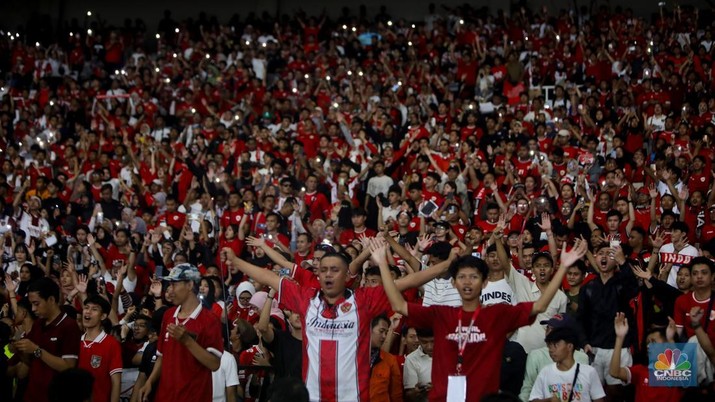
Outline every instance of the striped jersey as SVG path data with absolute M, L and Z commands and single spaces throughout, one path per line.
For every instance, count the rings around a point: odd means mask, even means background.
M 303 360 L 302 375 L 312 401 L 333 402 L 369 402 L 371 320 L 389 309 L 389 304 L 383 287 L 361 288 L 353 292 L 349 290 L 344 297 L 332 306 L 327 305 L 321 296 L 320 290 L 310 287 L 302 287 L 290 279 L 281 278 L 279 302 L 288 309 L 301 314 L 303 338 Z

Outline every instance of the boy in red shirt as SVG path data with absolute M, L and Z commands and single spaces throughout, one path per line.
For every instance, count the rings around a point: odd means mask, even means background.
M 548 286 L 536 302 L 520 303 L 515 306 L 504 304 L 497 304 L 484 307 L 480 306 L 480 294 L 489 270 L 484 260 L 470 256 L 458 258 L 449 266 L 453 286 L 457 289 L 462 300 L 462 307 L 438 306 L 424 306 L 406 302 L 396 287 L 389 271 L 384 245 L 373 243 L 371 256 L 374 262 L 379 265 L 385 290 L 393 310 L 409 318 L 411 325 L 420 328 L 433 328 L 436 349 L 441 352 L 433 357 L 432 380 L 433 387 L 429 395 L 429 401 L 445 401 L 448 390 L 448 378 L 454 374 L 461 375 L 466 385 L 465 400 L 479 400 L 486 394 L 499 391 L 499 370 L 507 334 L 524 325 L 529 325 L 537 314 L 544 311 L 558 290 L 568 268 L 586 254 L 587 242 L 577 240 L 575 246 L 567 252 L 565 243 L 562 251 L 560 268 L 554 275 Z M 511 317 L 507 321 L 501 317 Z
M 78 367 L 91 373 L 94 378 L 92 395 L 94 402 L 119 402 L 121 387 L 122 360 L 120 343 L 113 337 L 105 333 L 102 327 L 102 323 L 107 317 L 111 309 L 109 302 L 100 296 L 95 295 L 85 300 L 82 315 L 82 323 L 85 329 L 85 333 L 81 338 Z
M 212 372 L 220 368 L 220 357 L 223 352 L 223 340 L 220 321 L 211 311 L 203 309 L 197 294 L 197 284 L 201 278 L 198 267 L 184 262 L 174 267 L 168 276 L 163 279 L 169 282 L 169 291 L 176 306 L 165 311 L 161 332 L 157 342 L 157 359 L 151 374 L 140 391 L 140 399 L 145 402 L 149 400 L 149 396 L 154 386 L 159 381 L 155 402 L 211 402 L 213 393 L 212 384 Z

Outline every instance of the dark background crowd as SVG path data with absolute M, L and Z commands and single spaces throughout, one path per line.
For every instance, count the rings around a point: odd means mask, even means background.
M 227 247 L 254 265 L 276 270 L 315 267 L 321 252 L 338 250 L 364 262 L 365 237 L 388 236 L 427 265 L 431 247 L 442 243 L 488 260 L 494 231 L 501 233 L 513 268 L 534 283 L 540 280 L 532 265 L 540 252 L 550 253 L 552 265 L 565 242 L 582 237 L 589 242 L 589 254 L 563 284 L 568 312 L 581 324 L 583 345 L 611 349 L 615 338 L 610 320 L 603 324 L 598 307 L 585 312 L 579 290 L 613 264 L 627 259 L 635 272 L 618 287 L 608 311 L 626 311 L 631 330 L 626 344 L 636 360 L 645 358 L 647 328 L 665 328 L 672 316 L 686 339 L 694 334 L 677 314 L 676 296 L 693 290 L 692 259 L 715 256 L 714 128 L 715 114 L 712 11 L 691 7 L 653 4 L 653 15 L 645 18 L 621 7 L 594 6 L 560 11 L 516 5 L 507 10 L 431 6 L 422 20 L 409 21 L 387 6 L 374 15 L 344 9 L 337 18 L 301 13 L 277 18 L 265 14 L 236 17 L 200 15 L 179 21 L 167 10 L 155 30 L 138 18 L 113 27 L 96 14 L 47 27 L 40 18 L 22 27 L 5 26 L 0 37 L 0 228 L 4 282 L 0 329 L 11 328 L 1 347 L 25 336 L 37 318 L 27 297 L 34 282 L 48 276 L 60 285 L 62 310 L 78 315 L 89 297 L 99 295 L 112 304 L 107 331 L 121 340 L 124 370 L 141 367 L 141 356 L 159 331 L 162 311 L 172 302 L 162 277 L 183 261 L 197 266 L 204 276 L 199 287 L 203 305 L 221 317 L 238 364 L 243 396 L 261 399 L 261 383 L 268 375 L 271 358 L 256 346 L 255 325 L 267 300 L 253 301 L 262 285 L 252 283 L 218 251 Z M 394 353 L 406 355 L 409 327 L 397 317 L 388 324 L 398 334 Z M 270 324 L 283 331 L 291 320 L 276 305 Z M 410 275 L 413 269 L 395 253 L 396 276 Z M 17 389 L 18 399 L 33 379 L 20 377 L 15 385 L 1 390 Z M 369 269 L 366 264 L 354 286 L 366 285 Z M 652 293 L 649 280 L 670 287 Z M 15 364 L 9 346 L 4 367 Z M 409 298 L 419 300 L 423 293 L 414 290 Z M 715 323 L 706 331 L 715 340 Z M 522 383 L 510 388 L 517 395 Z

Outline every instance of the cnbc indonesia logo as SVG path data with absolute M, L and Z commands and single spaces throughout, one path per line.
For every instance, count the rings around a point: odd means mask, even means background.
M 658 355 L 657 360 L 654 364 L 654 369 L 653 373 L 658 381 L 689 381 L 692 375 L 691 364 L 686 353 L 682 353 L 680 349 L 672 349 L 668 348 Z

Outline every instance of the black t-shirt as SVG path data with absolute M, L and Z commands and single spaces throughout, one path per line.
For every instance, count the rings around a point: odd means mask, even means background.
M 295 338 L 287 331 L 274 330 L 274 340 L 271 343 L 265 342 L 266 347 L 272 352 L 274 356 L 271 363 L 275 369 L 276 378 L 293 377 L 298 379 L 302 378 L 302 358 L 303 346 L 302 341 Z
M 141 362 L 139 366 L 139 372 L 146 374 L 148 378 L 152 371 L 157 358 L 156 354 L 157 350 L 157 342 L 150 342 L 145 348 L 143 353 Z

